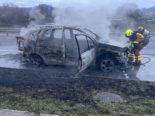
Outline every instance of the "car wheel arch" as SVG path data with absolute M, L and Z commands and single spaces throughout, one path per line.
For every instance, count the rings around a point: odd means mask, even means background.
M 101 54 L 96 58 L 96 66 L 100 71 L 101 69 L 101 63 L 104 59 L 107 60 L 107 59 L 111 60 L 111 66 L 112 64 L 114 68 L 116 64 L 115 59 L 115 55 L 113 53 L 109 52 L 105 52 Z M 102 71 L 104 72 L 103 69 Z M 105 70 L 105 72 L 106 72 L 106 71 Z
M 31 63 L 31 58 L 35 58 L 33 59 L 38 58 L 39 58 L 41 64 L 39 64 L 37 65 L 45 64 L 44 60 L 39 54 L 35 53 L 31 53 L 29 56 L 30 61 Z

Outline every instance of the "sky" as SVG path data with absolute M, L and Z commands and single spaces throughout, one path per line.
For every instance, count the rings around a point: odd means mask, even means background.
M 155 6 L 155 0 L 0 0 L 0 5 L 11 3 L 12 3 L 18 6 L 24 7 L 28 7 L 35 6 L 39 4 L 47 4 L 60 7 L 69 6 L 67 5 L 74 4 L 89 5 L 90 3 L 102 5 L 102 4 L 106 5 L 104 4 L 111 4 L 112 6 L 116 5 L 114 6 L 118 6 L 124 3 L 133 3 L 138 4 L 136 5 L 140 8 L 149 8 L 153 6 Z

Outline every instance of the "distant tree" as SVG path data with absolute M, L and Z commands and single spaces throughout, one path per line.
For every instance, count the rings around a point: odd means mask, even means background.
M 31 17 L 30 13 L 33 8 L 27 8 L 19 7 L 13 4 L 5 4 L 2 6 L 0 6 L 0 26 L 6 27 L 15 26 L 28 26 L 31 22 L 36 20 L 37 18 L 35 19 L 32 15 Z M 39 12 L 45 17 L 43 23 L 49 23 L 53 22 L 54 17 L 53 17 L 52 13 L 54 8 L 52 6 L 48 5 L 45 5 L 44 4 L 34 7 L 35 8 L 39 9 Z
M 37 7 L 41 10 L 40 11 L 45 17 L 46 22 L 50 23 L 54 21 L 54 17 L 52 13 L 53 13 L 54 7 L 53 7 L 49 5 L 42 4 Z

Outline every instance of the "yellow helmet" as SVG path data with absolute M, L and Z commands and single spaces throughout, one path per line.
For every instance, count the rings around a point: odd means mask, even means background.
M 131 29 L 127 29 L 125 33 L 125 36 L 128 37 L 132 36 L 133 32 Z

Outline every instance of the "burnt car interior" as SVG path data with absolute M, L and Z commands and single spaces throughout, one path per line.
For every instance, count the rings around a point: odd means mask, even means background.
M 78 46 L 74 36 L 71 29 L 65 29 L 64 31 L 65 39 L 65 43 L 66 53 L 66 57 L 67 61 L 71 61 L 76 62 L 78 61 L 80 56 L 79 55 Z
M 62 30 L 60 29 L 50 29 L 48 30 L 44 30 L 44 33 L 40 36 L 42 37 L 39 37 L 37 41 L 37 45 L 36 46 L 38 51 L 36 51 L 45 57 L 50 59 L 51 60 L 57 59 L 57 61 L 63 61 L 63 45 Z

